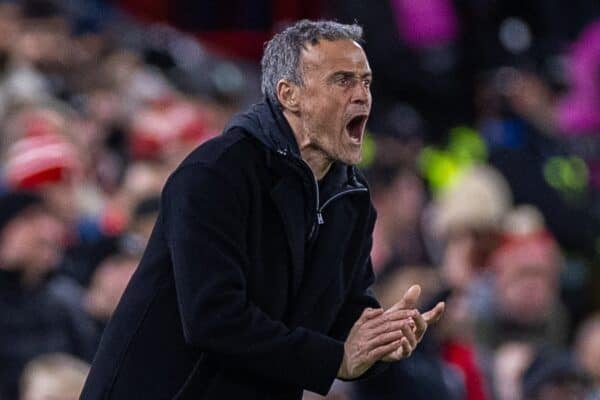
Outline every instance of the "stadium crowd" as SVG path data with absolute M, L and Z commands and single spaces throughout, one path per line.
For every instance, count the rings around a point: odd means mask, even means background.
M 528 8 L 515 1 L 364 1 L 324 1 L 322 16 L 365 25 L 365 47 L 374 71 L 374 107 L 361 166 L 370 180 L 372 198 L 378 212 L 372 255 L 377 280 L 375 289 L 383 306 L 394 304 L 412 283 L 422 285 L 423 310 L 443 299 L 447 303 L 445 316 L 412 356 L 367 381 L 336 382 L 328 399 L 442 399 L 457 400 L 600 399 L 600 33 L 600 7 L 593 1 L 571 1 L 566 12 L 559 1 L 531 1 Z M 0 400 L 77 399 L 104 328 L 139 261 L 159 210 L 161 188 L 170 172 L 197 145 L 219 134 L 231 115 L 260 99 L 258 63 L 250 57 L 207 51 L 202 33 L 179 30 L 163 23 L 140 22 L 113 4 L 101 1 L 0 1 Z M 239 29 L 239 42 L 253 36 Z M 285 20 L 270 27 L 279 30 Z

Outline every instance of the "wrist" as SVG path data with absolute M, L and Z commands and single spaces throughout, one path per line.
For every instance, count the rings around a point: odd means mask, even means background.
M 342 361 L 338 370 L 337 377 L 337 378 L 342 379 L 348 379 L 349 375 L 347 368 L 346 357 L 345 353 L 342 359 Z

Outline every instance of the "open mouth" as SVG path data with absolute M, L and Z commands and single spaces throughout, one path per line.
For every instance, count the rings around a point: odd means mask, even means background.
M 351 139 L 356 143 L 359 144 L 362 142 L 362 138 L 368 115 L 357 115 L 348 122 L 346 126 L 346 130 Z

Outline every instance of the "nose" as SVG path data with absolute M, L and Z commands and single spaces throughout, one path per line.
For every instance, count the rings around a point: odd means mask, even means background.
M 371 97 L 370 87 L 362 82 L 360 82 L 354 86 L 352 94 L 352 98 L 351 100 L 353 104 L 367 105 L 370 103 Z

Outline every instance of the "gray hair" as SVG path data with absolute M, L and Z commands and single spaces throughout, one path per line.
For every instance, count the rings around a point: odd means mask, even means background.
M 319 40 L 324 39 L 332 41 L 347 39 L 362 42 L 363 28 L 356 24 L 349 25 L 331 21 L 319 21 L 301 20 L 277 34 L 266 44 L 261 63 L 262 71 L 261 92 L 275 104 L 279 104 L 276 92 L 277 83 L 282 79 L 286 79 L 295 84 L 299 85 L 303 84 L 302 72 L 300 66 L 300 54 L 302 49 L 306 49 L 306 44 L 317 44 Z

